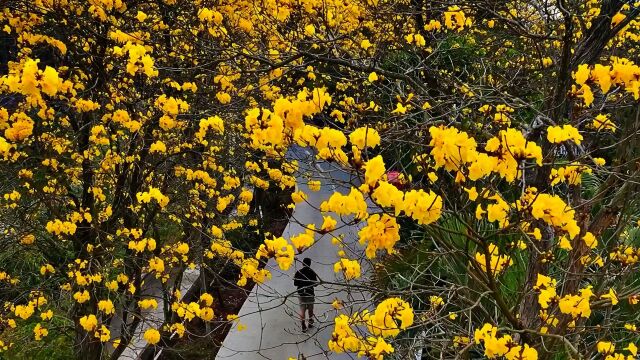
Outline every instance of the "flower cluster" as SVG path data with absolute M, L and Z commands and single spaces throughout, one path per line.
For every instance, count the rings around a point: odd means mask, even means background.
M 640 99 L 640 67 L 630 60 L 625 58 L 613 57 L 611 65 L 594 64 L 592 67 L 587 64 L 579 65 L 573 76 L 576 83 L 580 88 L 575 85 L 572 86 L 572 93 L 583 99 L 585 106 L 590 106 L 594 100 L 594 96 L 591 86 L 597 85 L 603 94 L 607 94 L 613 86 L 620 86 L 624 88 L 625 92 L 632 95 L 635 100 Z
M 329 349 L 336 353 L 351 352 L 358 353 L 358 356 L 365 356 L 372 359 L 383 359 L 384 355 L 394 353 L 394 348 L 384 339 L 395 337 L 402 331 L 413 325 L 414 317 L 413 310 L 409 304 L 400 298 L 390 298 L 380 302 L 373 313 L 367 311 L 356 313 L 350 317 L 344 314 L 338 315 L 335 319 L 335 324 L 329 344 Z M 362 338 L 354 329 L 354 325 L 365 324 L 371 336 Z
M 547 140 L 552 143 L 562 143 L 570 140 L 574 142 L 578 145 L 580 145 L 583 139 L 583 137 L 576 128 L 571 125 L 564 125 L 560 126 L 551 126 L 547 128 Z
M 367 206 L 362 193 L 357 189 L 352 187 L 348 195 L 343 195 L 337 192 L 333 193 L 329 199 L 321 203 L 320 208 L 321 212 L 326 212 L 330 211 L 340 215 L 354 215 L 356 219 L 364 219 L 367 215 Z
M 432 148 L 430 153 L 433 158 L 434 164 L 433 168 L 438 169 L 443 166 L 447 171 L 456 171 L 456 182 L 464 181 L 468 176 L 469 180 L 475 181 L 485 177 L 495 172 L 511 183 L 522 175 L 519 166 L 521 160 L 531 159 L 535 160 L 538 166 L 542 164 L 542 150 L 538 145 L 525 139 L 521 131 L 511 128 L 499 131 L 498 135 L 488 140 L 485 146 L 486 153 L 477 152 L 477 142 L 466 133 L 452 127 L 430 127 L 431 139 L 430 145 Z
M 358 232 L 360 244 L 367 245 L 365 252 L 368 258 L 374 258 L 378 249 L 384 249 L 391 255 L 394 251 L 394 246 L 397 241 L 400 240 L 399 227 L 395 218 L 385 214 L 373 214 L 367 220 L 367 225 Z
M 359 261 L 342 258 L 339 261 L 334 264 L 334 272 L 343 274 L 346 280 L 352 280 L 361 277 L 361 270 Z
M 64 91 L 73 84 L 68 81 L 63 82 L 59 77 L 58 73 L 53 67 L 46 66 L 44 70 L 40 70 L 38 67 L 39 60 L 35 59 L 27 58 L 21 63 L 17 64 L 11 68 L 9 74 L 0 77 L 0 87 L 6 86 L 9 91 L 19 93 L 29 98 L 29 102 L 33 104 L 44 104 L 42 97 L 42 93 L 50 96 L 54 96 L 60 91 Z M 5 133 L 8 139 L 12 138 Z
M 246 285 L 248 280 L 250 279 L 258 284 L 262 283 L 266 280 L 271 278 L 271 273 L 267 270 L 263 268 L 260 268 L 259 263 L 256 259 L 249 258 L 242 261 L 240 271 L 241 271 L 241 275 L 237 283 L 240 287 Z
M 62 221 L 56 218 L 56 220 L 48 222 L 46 226 L 46 230 L 50 233 L 57 235 L 65 234 L 69 235 L 73 235 L 76 231 L 77 227 L 75 223 L 68 221 Z
M 550 177 L 552 187 L 560 183 L 566 183 L 569 185 L 579 185 L 582 181 L 582 174 L 591 174 L 593 170 L 589 167 L 578 163 L 573 163 L 566 166 L 551 170 Z
M 315 240 L 314 238 L 315 234 L 315 225 L 311 224 L 306 228 L 304 233 L 299 234 L 290 238 L 291 243 L 299 253 L 303 252 L 306 249 L 310 247 L 314 244 Z
M 475 257 L 476 262 L 483 272 L 488 272 L 489 268 L 494 277 L 495 276 L 498 275 L 504 271 L 507 267 L 513 264 L 513 261 L 510 256 L 500 254 L 499 249 L 495 244 L 491 243 L 488 246 L 488 252 L 489 256 L 488 259 L 484 252 L 476 252 Z
M 150 187 L 148 192 L 140 192 L 136 194 L 137 200 L 142 203 L 150 203 L 154 199 L 162 208 L 166 207 L 169 202 L 169 197 L 163 194 L 159 189 L 154 187 Z
M 274 258 L 281 269 L 286 271 L 293 264 L 294 258 L 294 251 L 293 246 L 288 243 L 287 240 L 281 237 L 274 238 L 265 240 L 263 244 L 261 244 L 256 254 L 256 259 L 260 260 L 262 258 Z
M 485 323 L 481 329 L 476 329 L 474 335 L 474 340 L 476 344 L 482 343 L 484 346 L 484 355 L 491 359 L 503 356 L 508 360 L 538 360 L 538 352 L 527 344 L 518 345 L 509 334 L 498 337 L 498 328 L 497 328 L 490 324 Z

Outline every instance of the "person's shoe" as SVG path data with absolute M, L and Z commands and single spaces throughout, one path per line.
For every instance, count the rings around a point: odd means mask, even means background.
M 303 323 L 302 326 L 302 332 L 305 333 L 306 333 L 308 329 L 306 325 Z M 309 327 L 313 326 L 311 325 L 311 323 Z
M 313 322 L 309 322 L 308 328 L 310 328 L 308 329 L 314 328 L 314 323 Z

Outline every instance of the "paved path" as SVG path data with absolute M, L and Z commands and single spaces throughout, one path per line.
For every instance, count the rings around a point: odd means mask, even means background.
M 316 327 L 306 334 L 301 332 L 298 317 L 298 303 L 292 276 L 302 266 L 299 260 L 286 273 L 280 270 L 273 259 L 266 265 L 273 275 L 271 280 L 254 288 L 239 313 L 240 321 L 247 328 L 241 332 L 236 325 L 231 329 L 216 358 L 220 360 L 287 359 L 291 357 L 297 359 L 301 353 L 308 359 L 352 359 L 351 355 L 338 355 L 327 352 L 333 325 L 333 320 L 337 313 L 331 304 L 337 298 L 345 304 L 345 312 L 357 311 L 367 307 L 369 303 L 367 294 L 334 284 L 344 282 L 333 270 L 333 265 L 339 258 L 337 254 L 338 248 L 331 243 L 332 236 L 343 235 L 344 250 L 350 259 L 360 259 L 364 257 L 363 249 L 357 242 L 357 226 L 348 226 L 338 219 L 338 228 L 330 235 L 316 236 L 316 243 L 297 258 L 309 257 L 313 259 L 312 267 L 324 283 L 317 287 L 315 313 L 317 318 Z M 297 147 L 291 154 L 299 159 L 302 173 L 298 178 L 298 188 L 308 194 L 307 202 L 298 204 L 289 223 L 282 235 L 286 238 L 305 232 L 302 224 L 314 224 L 318 227 L 324 222 L 318 209 L 321 202 L 329 198 L 335 190 L 345 193 L 349 191 L 349 175 L 338 168 L 329 164 L 310 165 L 309 153 Z M 136 330 L 131 343 L 119 358 L 125 360 L 136 360 L 147 344 L 142 335 L 150 327 L 158 328 L 164 321 L 160 282 L 152 277 L 147 277 L 142 292 L 150 298 L 156 298 L 159 304 L 158 309 L 143 311 L 144 320 Z M 198 270 L 186 270 L 181 285 L 181 291 L 184 295 L 198 278 Z M 305 184 L 310 179 L 322 181 L 321 191 L 311 192 Z M 362 261 L 363 282 L 369 270 L 368 261 Z M 121 320 L 117 319 L 111 326 L 113 332 L 118 335 Z
M 142 314 L 144 319 L 137 328 L 130 343 L 125 350 L 118 359 L 125 360 L 136 360 L 142 353 L 145 349 L 147 344 L 143 337 L 145 331 L 152 327 L 157 329 L 161 327 L 164 321 L 162 290 L 162 283 L 152 275 L 146 276 L 143 288 L 141 292 L 144 298 L 155 299 L 159 306 L 155 309 L 142 310 Z M 199 277 L 199 269 L 185 269 L 180 288 L 181 292 L 184 296 Z M 120 335 L 121 318 L 116 318 L 111 326 L 112 334 Z
M 216 358 L 218 360 L 260 360 L 271 359 L 286 360 L 291 357 L 296 359 L 302 354 L 307 359 L 351 359 L 356 357 L 346 354 L 334 354 L 328 351 L 328 344 L 333 328 L 333 320 L 337 313 L 331 304 L 335 299 L 339 299 L 352 311 L 363 309 L 368 306 L 368 294 L 361 292 L 347 289 L 343 286 L 332 284 L 322 284 L 316 287 L 316 301 L 315 312 L 318 319 L 316 328 L 306 334 L 301 332 L 298 317 L 298 304 L 293 283 L 293 275 L 301 266 L 301 259 L 309 256 L 313 261 L 312 267 L 323 281 L 330 283 L 344 282 L 333 270 L 333 265 L 339 258 L 337 254 L 338 248 L 331 243 L 332 235 L 316 236 L 315 245 L 299 255 L 295 265 L 285 272 L 280 271 L 274 260 L 270 260 L 267 265 L 272 274 L 272 279 L 264 284 L 255 286 L 239 313 L 241 323 L 247 328 L 239 332 L 237 325 L 233 327 L 226 338 Z M 301 203 L 297 205 L 290 222 L 283 234 L 286 239 L 305 231 L 301 224 L 315 223 L 318 228 L 322 223 L 322 215 L 317 209 L 322 201 L 327 200 L 336 188 L 341 192 L 349 192 L 347 187 L 329 183 L 328 178 L 349 181 L 347 174 L 327 164 L 321 164 L 317 167 L 306 166 L 306 170 L 323 184 L 319 192 L 311 192 L 306 185 L 306 178 L 298 177 L 298 188 L 304 190 L 309 196 L 306 203 Z M 364 250 L 357 242 L 357 226 L 344 226 L 332 233 L 336 236 L 340 234 L 344 234 L 345 251 L 350 259 L 364 257 Z M 365 280 L 370 268 L 365 260 L 360 281 Z M 295 152 L 300 156 L 303 150 L 297 148 Z M 302 166 L 309 161 L 300 160 Z M 338 226 L 345 224 L 339 221 Z

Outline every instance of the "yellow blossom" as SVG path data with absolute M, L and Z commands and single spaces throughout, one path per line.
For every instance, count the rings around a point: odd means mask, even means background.
M 90 315 L 86 315 L 82 317 L 79 319 L 79 323 L 84 330 L 88 332 L 90 332 L 94 330 L 97 326 L 98 325 L 98 321 L 95 315 L 91 314 Z
M 152 345 L 153 345 L 157 344 L 160 340 L 160 335 L 159 331 L 153 328 L 146 330 L 143 336 L 146 342 Z

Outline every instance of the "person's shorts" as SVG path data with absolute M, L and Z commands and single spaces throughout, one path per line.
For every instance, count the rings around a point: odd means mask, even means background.
M 314 304 L 315 300 L 314 296 L 299 296 L 300 306 L 301 309 L 304 310 L 308 308 L 312 308 Z

